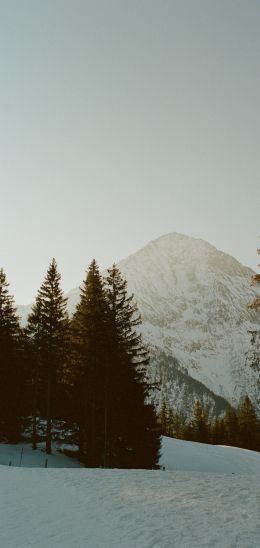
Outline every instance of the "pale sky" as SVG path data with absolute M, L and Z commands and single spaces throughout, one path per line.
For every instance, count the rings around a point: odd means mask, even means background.
M 0 264 L 5 270 L 17 303 L 24 304 L 33 301 L 52 257 L 56 257 L 66 291 L 80 284 L 90 261 L 94 256 L 102 268 L 129 255 L 153 239 L 173 231 L 204 239 L 256 270 L 258 261 L 255 248 L 259 245 L 260 173 L 260 0 L 0 0 L 0 185 L 1 209 Z

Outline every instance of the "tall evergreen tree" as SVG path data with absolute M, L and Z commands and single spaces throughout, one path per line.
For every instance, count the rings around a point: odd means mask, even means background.
M 224 422 L 223 418 L 216 418 L 212 421 L 210 429 L 210 438 L 212 443 L 216 445 L 220 444 L 224 444 L 225 438 L 225 429 Z
M 158 418 L 158 422 L 160 426 L 160 430 L 162 435 L 167 436 L 169 435 L 169 409 L 165 398 L 163 398 L 159 411 Z
M 133 296 L 127 294 L 127 284 L 117 267 L 115 265 L 107 272 L 106 285 L 109 308 L 110 331 L 109 336 L 109 362 L 107 366 L 106 401 L 107 410 L 106 417 L 107 433 L 106 456 L 107 466 L 131 468 L 151 468 L 157 466 L 160 446 L 160 439 L 155 411 L 152 405 L 147 402 L 149 387 L 147 380 L 147 369 L 149 362 L 149 356 L 143 345 L 141 335 L 135 330 L 141 321 Z
M 259 439 L 259 422 L 258 422 L 255 410 L 249 397 L 246 395 L 240 406 L 238 419 L 239 425 L 239 443 L 241 447 L 253 450 L 258 449 Z
M 171 409 L 170 408 L 169 415 L 169 427 L 170 431 L 169 435 L 173 437 L 178 439 L 182 439 L 183 438 L 184 424 L 182 417 L 177 413 L 173 413 Z
M 209 440 L 209 431 L 208 416 L 207 412 L 203 408 L 200 402 L 201 401 L 196 400 L 194 408 L 194 412 L 192 421 L 194 441 L 202 442 L 203 443 L 207 443 Z
M 13 442 L 17 441 L 20 429 L 20 422 L 22 394 L 22 384 L 21 357 L 21 332 L 13 298 L 9 293 L 9 286 L 4 272 L 2 268 L 0 271 L 0 433 L 10 441 Z
M 79 426 L 79 437 L 78 441 L 81 459 L 87 466 L 96 467 L 104 465 L 105 457 L 106 431 L 106 393 L 108 350 L 108 320 L 109 310 L 103 281 L 96 262 L 94 259 L 89 268 L 81 289 L 80 300 L 72 320 L 73 363 L 72 374 L 73 372 L 74 395 L 75 419 Z
M 222 440 L 225 444 L 233 446 L 236 446 L 238 442 L 238 419 L 237 414 L 234 408 L 230 405 L 228 405 L 224 417 L 224 440 Z
M 67 301 L 63 294 L 60 284 L 61 277 L 57 269 L 57 264 L 54 258 L 48 269 L 45 279 L 38 292 L 35 304 L 28 319 L 28 332 L 32 339 L 32 345 L 34 357 L 34 364 L 32 370 L 32 376 L 34 388 L 33 398 L 34 418 L 37 406 L 41 408 L 43 397 L 46 403 L 43 409 L 44 414 L 46 417 L 46 452 L 51 454 L 52 436 L 52 420 L 54 412 L 54 405 L 58 399 L 58 394 L 59 378 L 66 359 L 66 344 L 68 332 L 68 317 L 66 309 Z M 34 421 L 34 436 L 36 434 Z
M 43 358 L 44 348 L 43 344 L 44 336 L 44 331 L 41 312 L 42 308 L 42 301 L 37 294 L 36 300 L 28 317 L 26 332 L 27 336 L 27 353 L 29 365 L 30 377 L 30 383 L 31 389 L 30 394 L 32 417 L 32 448 L 37 449 L 37 414 L 45 414 L 46 410 L 45 402 L 46 398 L 44 383 L 45 372 L 42 367 L 43 363 Z

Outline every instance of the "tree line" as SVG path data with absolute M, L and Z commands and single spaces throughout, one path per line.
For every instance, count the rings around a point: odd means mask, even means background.
M 196 442 L 235 446 L 252 450 L 260 451 L 260 421 L 249 397 L 246 395 L 242 401 L 237 411 L 229 404 L 223 417 L 215 417 L 210 419 L 207 409 L 197 400 L 194 406 L 193 415 L 190 421 L 185 421 L 178 413 L 174 413 L 165 399 L 162 401 L 158 416 L 158 420 L 162 434 L 167 436 Z
M 46 452 L 52 453 L 53 423 L 62 423 L 71 435 L 71 439 L 77 446 L 80 460 L 88 467 L 154 468 L 159 465 L 160 435 L 154 406 L 147 402 L 149 388 L 147 380 L 147 369 L 149 365 L 149 356 L 136 327 L 142 322 L 132 295 L 127 294 L 127 284 L 115 264 L 103 279 L 94 259 L 88 269 L 80 291 L 80 300 L 72 319 L 68 316 L 66 299 L 61 288 L 61 278 L 55 259 L 53 259 L 31 309 L 26 328 L 21 329 L 13 298 L 9 293 L 8 283 L 4 271 L 0 270 L 0 434 L 2 440 L 17 442 L 29 423 L 34 450 L 40 437 L 39 424 L 44 420 Z

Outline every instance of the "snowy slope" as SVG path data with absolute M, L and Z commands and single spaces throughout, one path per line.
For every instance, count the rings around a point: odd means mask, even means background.
M 257 290 L 249 285 L 253 271 L 242 265 L 232 257 L 218 250 L 207 242 L 175 233 L 171 233 L 151 242 L 144 248 L 119 263 L 119 267 L 128 281 L 129 291 L 134 293 L 143 319 L 142 332 L 152 351 L 154 367 L 151 374 L 161 382 L 161 392 L 156 393 L 158 401 L 165 395 L 178 410 L 186 406 L 182 392 L 184 388 L 180 373 L 184 373 L 203 384 L 214 393 L 228 400 L 234 404 L 238 404 L 242 394 L 248 393 L 256 403 L 256 375 L 251 369 L 245 366 L 245 354 L 250 345 L 250 338 L 247 331 L 259 325 L 256 311 L 249 311 L 246 305 L 254 299 Z M 68 310 L 72 313 L 79 298 L 78 288 L 69 292 Z M 204 391 L 203 397 L 204 401 L 216 405 L 214 398 Z M 200 396 L 194 384 L 190 404 L 195 398 Z M 26 309 L 20 309 L 21 316 L 25 317 Z
M 163 439 L 163 459 L 174 469 L 173 464 L 184 463 L 177 471 L 108 470 L 92 469 L 19 468 L 0 466 L 0 480 L 1 484 L 0 505 L 1 524 L 0 533 L 0 546 L 7 548 L 47 548 L 51 546 L 58 548 L 206 548 L 259 548 L 260 454 L 237 449 L 237 454 L 231 457 L 231 448 L 216 447 L 215 457 L 210 456 L 209 446 L 176 440 Z M 188 459 L 194 471 L 194 461 L 204 472 L 184 471 L 189 469 Z M 235 468 L 239 459 L 246 473 L 238 474 Z M 222 474 L 219 470 L 219 459 L 222 465 Z M 215 473 L 208 473 L 209 468 Z
M 198 443 L 164 437 L 162 437 L 162 444 L 160 464 L 167 470 L 184 471 L 208 472 L 221 473 L 250 473 L 260 475 L 260 453 L 235 447 L 220 446 Z
M 120 268 L 129 282 L 129 290 L 135 294 L 144 321 L 143 330 L 146 340 L 169 355 L 175 357 L 180 365 L 194 378 L 202 382 L 214 392 L 238 404 L 241 393 L 248 391 L 255 398 L 255 379 L 253 373 L 245 368 L 245 354 L 249 346 L 249 336 L 247 332 L 257 321 L 256 313 L 247 309 L 247 305 L 255 296 L 255 289 L 250 286 L 252 271 L 242 265 L 232 257 L 220 251 L 204 241 L 173 233 L 160 238 L 119 264 Z
M 260 453 L 235 447 L 217 446 L 175 439 L 166 437 L 162 437 L 160 465 L 169 471 L 188 471 L 220 473 L 250 473 L 260 475 Z M 32 450 L 31 444 L 27 443 L 11 444 L 6 444 L 0 443 L 0 465 L 31 468 L 33 467 L 44 468 L 45 464 L 46 455 L 39 445 L 37 450 Z M 48 456 L 47 468 L 78 468 L 83 466 L 76 459 L 70 458 L 61 453 L 57 450 L 53 449 L 53 454 Z

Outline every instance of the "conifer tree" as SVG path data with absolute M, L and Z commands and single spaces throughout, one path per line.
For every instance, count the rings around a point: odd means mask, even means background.
M 239 423 L 239 442 L 241 447 L 253 450 L 258 449 L 259 437 L 259 422 L 258 422 L 255 410 L 249 397 L 246 395 L 240 406 L 238 419 Z
M 110 335 L 109 361 L 107 369 L 107 435 L 106 460 L 109 466 L 132 468 L 151 468 L 157 466 L 160 446 L 160 439 L 154 407 L 147 402 L 149 391 L 147 379 L 147 369 L 149 362 L 149 356 L 143 345 L 141 335 L 135 330 L 141 321 L 133 296 L 127 294 L 127 284 L 117 267 L 115 265 L 107 272 L 106 285 L 109 307 Z
M 238 441 L 238 419 L 237 414 L 233 407 L 230 405 L 228 405 L 224 417 L 224 429 L 225 431 L 224 438 L 223 442 L 228 445 L 235 446 L 237 445 Z
M 160 430 L 162 435 L 167 436 L 169 435 L 169 411 L 167 403 L 165 398 L 163 398 L 159 411 L 158 417 L 158 421 L 160 426 Z
M 67 301 L 63 294 L 60 284 L 61 277 L 57 269 L 57 264 L 54 258 L 48 269 L 45 279 L 38 292 L 35 304 L 28 319 L 28 332 L 32 339 L 32 343 L 34 356 L 34 363 L 32 371 L 32 375 L 34 387 L 34 416 L 35 416 L 37 404 L 41 408 L 43 397 L 46 402 L 44 412 L 46 419 L 46 452 L 51 454 L 52 434 L 52 421 L 54 410 L 54 404 L 58 397 L 58 383 L 61 372 L 65 362 L 65 352 L 68 333 L 68 318 L 66 309 Z M 34 438 L 36 433 L 34 421 Z
M 107 381 L 108 345 L 108 304 L 102 278 L 95 260 L 93 260 L 89 268 L 81 289 L 80 300 L 72 320 L 73 364 L 72 372 L 73 376 L 75 411 L 75 419 L 79 426 L 79 436 L 78 441 L 81 459 L 87 466 L 94 467 L 103 466 L 105 460 L 106 430 L 106 385 Z
M 36 300 L 28 317 L 26 330 L 27 338 L 27 354 L 29 363 L 31 391 L 30 395 L 32 414 L 32 448 L 37 449 L 37 415 L 40 413 L 45 414 L 46 410 L 45 405 L 46 395 L 44 387 L 44 382 L 45 372 L 42 367 L 43 363 L 43 359 L 44 345 L 43 346 L 44 332 L 41 312 L 42 306 L 42 301 L 37 294 Z
M 20 345 L 21 333 L 13 297 L 9 293 L 8 287 L 9 287 L 4 271 L 0 268 L 0 382 L 0 434 L 12 442 L 17 441 L 20 428 L 21 400 L 22 383 L 21 358 L 21 349 Z
M 216 419 L 212 422 L 210 431 L 212 443 L 216 445 L 220 444 L 224 444 L 225 438 L 225 429 L 224 422 L 223 418 L 219 419 L 220 418 L 214 418 Z
M 206 443 L 209 441 L 209 432 L 208 417 L 207 412 L 203 408 L 199 400 L 196 400 L 194 408 L 194 412 L 192 421 L 193 431 L 194 440 L 199 442 Z
M 175 424 L 175 416 L 172 409 L 170 408 L 169 407 L 168 416 L 167 432 L 167 436 L 172 437 L 178 437 L 176 436 L 175 435 L 175 428 L 174 430 Z
M 183 432 L 183 439 L 187 440 L 188 441 L 197 441 L 195 435 L 196 437 L 196 434 L 194 430 L 193 424 L 191 421 L 186 424 L 185 424 Z
M 170 409 L 169 416 L 170 429 L 172 437 L 174 437 L 178 439 L 182 439 L 183 437 L 184 425 L 182 417 L 177 413 L 173 413 Z

